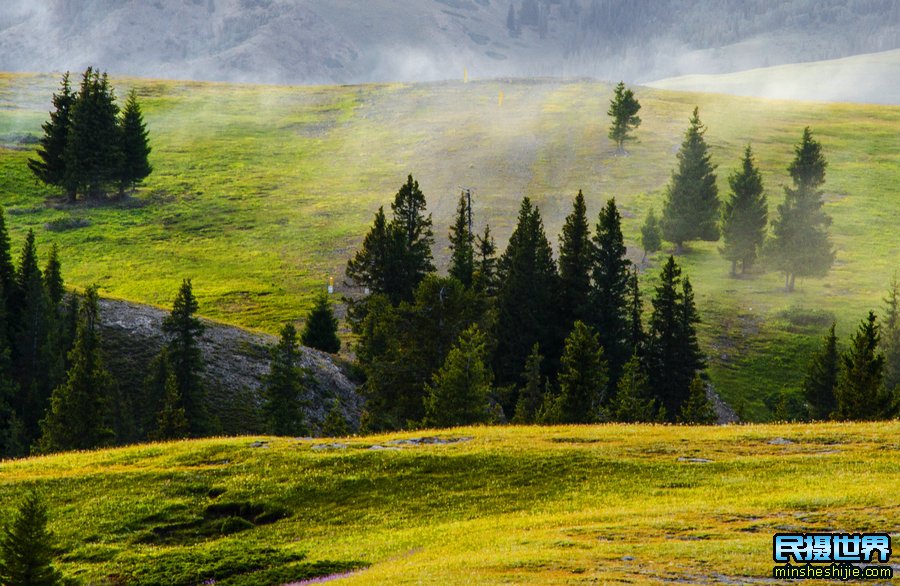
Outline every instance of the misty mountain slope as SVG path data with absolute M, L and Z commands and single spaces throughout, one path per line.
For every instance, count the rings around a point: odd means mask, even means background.
M 274 83 L 336 83 L 379 81 L 416 81 L 459 78 L 466 67 L 474 77 L 553 75 L 590 76 L 605 79 L 647 80 L 693 73 L 718 73 L 778 64 L 833 58 L 900 47 L 900 3 L 895 0 L 792 0 L 784 2 L 729 0 L 418 0 L 86 0 L 6 0 L 0 4 L 0 70 L 21 71 L 79 70 L 93 64 L 120 75 Z M 507 25 L 510 5 L 515 14 L 513 31 Z
M 712 92 L 780 99 L 870 103 L 900 105 L 900 49 L 833 60 L 778 66 L 717 75 L 693 75 L 664 79 L 646 84 L 652 87 L 675 90 Z

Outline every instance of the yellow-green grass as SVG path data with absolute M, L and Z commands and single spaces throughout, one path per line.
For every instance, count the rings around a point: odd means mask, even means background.
M 702 317 L 701 335 L 717 390 L 752 419 L 771 416 L 763 397 L 798 385 L 809 353 L 834 316 L 845 338 L 870 308 L 877 308 L 900 256 L 900 147 L 900 107 L 774 101 L 637 88 L 643 122 L 626 156 L 618 156 L 606 136 L 610 85 L 591 81 L 511 80 L 327 87 L 287 87 L 139 80 L 113 80 L 120 93 L 137 86 L 152 137 L 154 173 L 133 199 L 120 205 L 68 207 L 35 183 L 24 165 L 33 147 L 9 148 L 15 133 L 39 134 L 57 78 L 49 75 L 1 75 L 0 88 L 0 199 L 7 211 L 17 247 L 26 228 L 35 227 L 43 252 L 52 241 L 62 246 L 66 279 L 78 287 L 97 282 L 103 294 L 167 307 L 183 277 L 193 278 L 204 316 L 274 333 L 283 320 L 301 319 L 314 292 L 334 274 L 340 292 L 345 261 L 358 246 L 378 206 L 387 205 L 409 172 L 419 180 L 434 215 L 439 265 L 447 260 L 446 234 L 461 186 L 474 187 L 476 223 L 490 222 L 501 248 L 513 227 L 520 198 L 528 194 L 540 206 L 549 235 L 555 240 L 576 191 L 583 188 L 593 217 L 607 198 L 615 196 L 624 215 L 625 240 L 639 260 L 639 225 L 651 205 L 660 211 L 662 198 L 690 112 L 696 104 L 706 125 L 723 197 L 744 145 L 752 143 L 762 168 L 772 212 L 781 201 L 794 146 L 806 125 L 811 125 L 829 160 L 825 209 L 831 215 L 838 262 L 826 279 L 799 281 L 797 293 L 786 294 L 776 272 L 732 279 L 715 243 L 698 243 L 680 259 L 694 284 Z M 657 256 L 644 273 L 645 285 L 653 284 L 660 263 Z M 88 227 L 71 228 L 72 220 L 87 220 Z
M 46 495 L 65 573 L 100 584 L 108 576 L 137 576 L 166 567 L 189 568 L 198 581 L 206 576 L 214 553 L 220 563 L 256 556 L 263 564 L 305 553 L 308 561 L 356 561 L 370 566 L 341 584 L 445 584 L 506 583 L 537 584 L 709 582 L 771 577 L 773 533 L 787 531 L 843 531 L 900 532 L 900 505 L 896 499 L 900 422 L 696 427 L 604 425 L 600 426 L 467 428 L 344 439 L 345 449 L 312 449 L 336 441 L 277 438 L 210 439 L 41 457 L 0 464 L 0 496 L 7 511 L 20 491 L 33 486 Z M 287 518 L 228 536 L 152 538 L 177 524 L 199 519 L 209 504 L 248 502 L 286 511 Z M 397 450 L 372 450 L 393 440 L 432 435 L 469 440 L 445 445 L 403 445 Z

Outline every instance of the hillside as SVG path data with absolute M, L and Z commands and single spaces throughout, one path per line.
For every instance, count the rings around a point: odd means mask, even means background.
M 763 66 L 833 58 L 900 48 L 900 4 L 891 1 L 793 0 L 778 2 L 735 0 L 473 0 L 209 0 L 82 0 L 7 0 L 0 4 L 0 70 L 35 72 L 77 70 L 97 64 L 118 75 L 267 83 L 344 83 L 456 79 L 466 67 L 476 77 L 555 75 L 591 76 L 602 79 L 650 80 L 678 75 L 727 72 Z M 507 27 L 509 6 L 514 8 L 515 33 Z
M 895 147 L 900 108 L 761 100 L 638 88 L 643 124 L 627 156 L 617 156 L 605 133 L 610 86 L 589 81 L 515 80 L 302 88 L 115 79 L 120 95 L 133 84 L 138 88 L 152 136 L 154 175 L 134 197 L 109 205 L 68 207 L 34 182 L 25 165 L 59 79 L 52 76 L 0 75 L 0 199 L 7 210 L 16 250 L 27 228 L 34 228 L 43 254 L 54 241 L 62 247 L 65 278 L 78 287 L 98 283 L 104 295 L 169 308 L 182 278 L 192 278 L 205 317 L 275 334 L 285 320 L 301 320 L 315 291 L 333 274 L 341 295 L 345 263 L 359 244 L 378 206 L 388 204 L 410 171 L 418 178 L 434 215 L 439 266 L 446 260 L 446 233 L 461 185 L 475 188 L 475 224 L 490 223 L 501 250 L 513 226 L 520 198 L 528 194 L 540 207 L 549 237 L 554 239 L 578 189 L 584 189 L 591 218 L 614 195 L 625 217 L 623 228 L 632 259 L 640 260 L 639 226 L 650 207 L 659 208 L 691 108 L 699 104 L 723 194 L 745 144 L 751 141 L 757 154 L 773 211 L 782 200 L 789 162 L 805 125 L 812 125 L 829 161 L 825 209 L 832 217 L 838 263 L 826 279 L 803 281 L 794 295 L 783 293 L 781 276 L 772 272 L 733 280 L 714 243 L 696 245 L 680 259 L 694 284 L 702 319 L 701 338 L 718 392 L 745 417 L 767 419 L 781 389 L 797 388 L 810 352 L 834 318 L 844 338 L 870 308 L 878 308 L 900 254 L 899 199 L 900 151 Z M 645 288 L 651 286 L 658 272 L 658 258 L 651 258 L 642 275 Z
M 341 584 L 477 584 L 690 583 L 757 584 L 772 582 L 772 534 L 781 531 L 815 532 L 856 531 L 900 533 L 895 473 L 900 465 L 899 423 L 704 427 L 602 426 L 469 428 L 334 440 L 271 438 L 213 439 L 67 454 L 0 463 L 0 500 L 5 510 L 25 485 L 44 490 L 50 508 L 51 528 L 59 537 L 61 567 L 68 575 L 96 584 L 188 586 L 212 579 L 220 585 L 283 584 L 306 577 L 356 571 L 341 580 Z
M 857 102 L 894 105 L 900 105 L 900 49 L 833 60 L 769 67 L 716 75 L 691 75 L 659 80 L 646 84 L 655 88 L 685 91 L 712 92 L 765 98 L 841 102 Z

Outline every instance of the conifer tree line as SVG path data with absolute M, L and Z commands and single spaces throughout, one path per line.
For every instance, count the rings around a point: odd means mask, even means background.
M 602 208 L 592 228 L 583 193 L 577 193 L 560 235 L 558 257 L 549 243 L 539 209 L 527 197 L 522 200 L 515 228 L 500 256 L 487 225 L 478 236 L 469 222 L 472 211 L 465 196 L 459 199 L 455 220 L 449 229 L 450 259 L 446 277 L 436 273 L 432 253 L 434 234 L 424 195 L 411 175 L 395 196 L 390 219 L 380 207 L 366 236 L 347 266 L 348 283 L 367 292 L 350 301 L 349 323 L 357 337 L 355 348 L 358 367 L 366 378 L 361 390 L 367 401 L 362 425 L 367 431 L 485 423 L 587 423 L 603 421 L 658 421 L 708 423 L 715 420 L 706 396 L 705 360 L 697 341 L 696 328 L 699 318 L 691 286 L 672 256 L 667 260 L 651 299 L 652 309 L 647 317 L 635 267 L 626 257 L 620 214 L 613 198 Z M 391 275 L 414 275 L 401 281 Z
M 223 430 L 209 413 L 204 360 L 200 344 L 206 326 L 196 315 L 199 307 L 191 280 L 183 280 L 174 301 L 172 310 L 161 326 L 167 341 L 149 364 L 143 384 L 125 387 L 110 372 L 102 338 L 98 289 L 90 286 L 82 294 L 65 291 L 60 254 L 55 244 L 50 250 L 45 263 L 41 265 L 33 230 L 28 232 L 15 263 L 4 215 L 0 208 L 0 458 L 78 449 L 87 449 L 146 440 L 165 440 L 212 435 Z M 282 435 L 307 435 L 312 429 L 305 416 L 314 382 L 309 371 L 301 363 L 300 340 L 330 353 L 341 348 L 336 333 L 337 321 L 326 296 L 318 297 L 300 336 L 292 324 L 284 325 L 279 342 L 271 350 L 270 371 L 263 382 L 258 431 Z M 326 421 L 329 431 L 347 433 L 347 424 L 338 401 L 334 403 Z
M 150 153 L 149 137 L 135 89 L 130 92 L 123 109 L 116 102 L 115 93 L 106 74 L 90 67 L 84 71 L 78 90 L 73 89 L 68 72 L 63 75 L 59 91 L 52 98 L 53 109 L 47 122 L 42 125 L 44 133 L 40 140 L 36 158 L 30 159 L 27 164 L 35 177 L 46 185 L 57 187 L 65 192 L 69 201 L 74 203 L 78 198 L 99 198 L 114 189 L 120 198 L 128 188 L 132 189 L 153 172 L 148 157 Z

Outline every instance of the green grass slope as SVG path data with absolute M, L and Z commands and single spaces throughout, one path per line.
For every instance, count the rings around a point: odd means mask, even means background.
M 20 490 L 33 486 L 46 493 L 63 571 L 88 583 L 188 585 L 216 578 L 216 584 L 280 584 L 306 576 L 363 568 L 341 584 L 410 584 L 753 583 L 772 575 L 772 534 L 781 531 L 873 531 L 900 533 L 900 507 L 896 499 L 896 471 L 900 465 L 899 422 L 886 423 L 746 426 L 707 428 L 608 425 L 604 426 L 463 428 L 439 432 L 448 443 L 410 443 L 411 434 L 314 441 L 268 438 L 215 439 L 66 454 L 0 463 L 0 501 L 7 510 Z
M 476 223 L 490 222 L 501 248 L 512 229 L 521 197 L 528 194 L 540 206 L 549 235 L 555 240 L 577 190 L 583 188 L 592 217 L 609 197 L 616 197 L 623 213 L 625 238 L 637 260 L 640 222 L 651 206 L 661 209 L 662 198 L 691 109 L 698 104 L 718 170 L 722 194 L 745 145 L 752 142 L 762 168 L 772 210 L 782 201 L 788 166 L 804 126 L 812 125 L 829 161 L 826 211 L 833 216 L 837 263 L 827 279 L 801 282 L 797 294 L 785 294 L 778 273 L 731 279 L 714 243 L 698 244 L 681 259 L 694 284 L 704 324 L 701 333 L 719 392 L 752 419 L 769 417 L 765 396 L 798 384 L 810 350 L 835 316 L 843 336 L 880 300 L 900 256 L 900 195 L 899 107 L 773 101 L 638 88 L 643 124 L 627 156 L 618 156 L 606 136 L 610 85 L 590 81 L 518 80 L 326 87 L 282 87 L 115 79 L 119 94 L 137 86 L 152 137 L 154 173 L 137 196 L 117 205 L 68 207 L 35 182 L 24 165 L 34 148 L 21 137 L 38 135 L 58 79 L 52 76 L 0 75 L 0 199 L 10 217 L 16 247 L 27 228 L 35 228 L 43 253 L 53 241 L 62 246 L 65 275 L 76 286 L 98 283 L 104 295 L 168 307 L 182 278 L 192 277 L 204 316 L 274 333 L 282 321 L 301 318 L 313 294 L 333 274 L 340 286 L 346 261 L 358 246 L 378 206 L 387 205 L 410 171 L 419 180 L 434 215 L 439 261 L 447 259 L 446 234 L 461 186 L 474 187 Z M 658 258 L 645 270 L 645 283 L 651 286 L 658 270 Z

